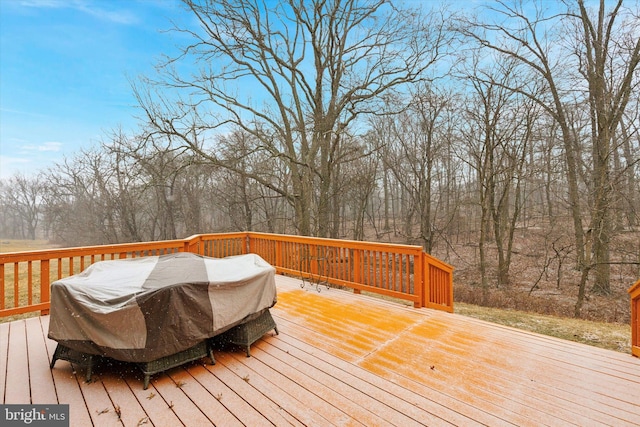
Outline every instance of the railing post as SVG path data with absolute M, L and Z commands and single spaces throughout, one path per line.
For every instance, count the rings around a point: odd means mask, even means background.
M 454 291 L 453 286 L 454 288 L 453 277 L 453 270 L 452 270 L 448 272 L 448 282 L 449 302 L 450 312 L 453 312 L 454 298 Z
M 640 358 L 640 279 L 628 290 L 631 300 L 631 341 L 632 355 Z
M 202 251 L 200 247 L 200 243 L 202 242 L 202 235 L 193 235 L 183 240 L 183 251 L 192 253 L 202 255 Z

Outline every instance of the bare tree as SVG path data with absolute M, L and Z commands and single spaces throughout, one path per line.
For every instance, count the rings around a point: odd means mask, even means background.
M 136 137 L 131 137 L 125 134 L 120 127 L 112 131 L 102 143 L 100 148 L 108 157 L 110 164 L 109 170 L 113 172 L 109 180 L 111 188 L 110 193 L 112 194 L 110 208 L 117 217 L 120 239 L 125 242 L 134 242 L 144 240 L 143 231 L 141 222 L 143 218 L 141 214 L 144 200 L 144 183 L 141 178 L 141 169 L 135 156 L 130 155 L 136 144 Z
M 382 96 L 424 78 L 426 70 L 441 56 L 446 40 L 442 15 L 433 13 L 426 15 L 419 10 L 403 10 L 383 0 L 284 0 L 277 3 L 265 3 L 255 0 L 225 0 L 213 2 L 183 0 L 199 25 L 195 28 L 178 28 L 181 34 L 191 40 L 179 57 L 166 60 L 160 81 L 153 82 L 149 79 L 135 90 L 154 131 L 168 135 L 214 164 L 236 170 L 220 160 L 214 148 L 204 144 L 213 129 L 222 131 L 230 123 L 260 140 L 261 147 L 271 158 L 284 161 L 290 171 L 291 185 L 286 187 L 277 186 L 257 175 L 247 176 L 287 199 L 294 209 L 298 233 L 325 236 L 331 231 L 332 189 L 336 168 L 335 154 L 340 151 L 341 135 L 362 114 L 379 112 Z M 147 91 L 154 83 L 178 90 L 176 98 Z M 178 71 L 182 64 L 192 62 L 200 69 L 199 73 L 186 76 Z M 315 215 L 317 228 L 312 230 L 312 219 Z
M 621 138 L 622 157 L 624 161 L 622 168 L 620 180 L 622 184 L 621 186 L 624 190 L 620 197 L 623 205 L 621 209 L 624 213 L 628 225 L 632 229 L 640 223 L 640 196 L 637 191 L 640 186 L 640 130 L 639 126 L 640 114 L 640 110 L 639 106 L 640 96 L 636 95 L 634 107 L 629 108 L 636 113 L 631 115 L 621 122 L 620 132 Z
M 476 19 L 468 20 L 462 31 L 464 35 L 477 42 L 479 46 L 516 61 L 531 77 L 525 85 L 509 85 L 509 89 L 517 91 L 537 102 L 558 124 L 563 141 L 566 164 L 569 203 L 572 213 L 578 265 L 584 274 L 581 289 L 585 286 L 589 270 L 595 265 L 596 273 L 594 289 L 607 293 L 609 288 L 609 243 L 611 236 L 610 204 L 609 197 L 611 189 L 610 169 L 611 159 L 611 140 L 626 108 L 632 90 L 638 82 L 636 70 L 640 59 L 640 41 L 637 37 L 638 20 L 629 19 L 623 23 L 636 29 L 625 28 L 623 32 L 616 32 L 622 27 L 617 21 L 623 19 L 622 0 L 617 1 L 611 10 L 607 11 L 605 2 L 601 0 L 595 21 L 582 0 L 566 1 L 566 13 L 552 14 L 543 8 L 543 2 L 528 3 L 499 1 L 498 6 L 487 8 L 494 15 L 493 24 Z M 590 110 L 593 172 L 587 182 L 591 190 L 589 208 L 591 220 L 587 229 L 592 231 L 594 259 L 588 259 L 585 237 L 578 174 L 580 170 L 579 141 L 571 121 L 572 109 L 581 102 L 575 97 L 581 90 Z M 566 33 L 566 28 L 574 28 L 572 42 L 568 48 L 559 33 Z M 575 54 L 576 61 L 569 63 L 571 53 Z
M 115 213 L 111 201 L 112 197 L 104 193 L 107 188 L 106 183 L 110 178 L 111 171 L 105 158 L 105 153 L 94 147 L 89 149 L 83 149 L 72 159 L 68 158 L 48 170 L 46 174 L 45 211 L 45 217 L 52 229 L 52 240 L 57 243 L 69 245 L 80 245 L 113 243 L 118 241 L 117 228 L 114 223 Z
M 255 230 L 256 212 L 258 208 L 256 201 L 263 196 L 258 190 L 258 184 L 249 177 L 255 175 L 266 181 L 278 160 L 266 158 L 259 148 L 260 144 L 252 134 L 242 130 L 236 130 L 218 139 L 219 154 L 218 159 L 231 167 L 227 168 L 218 168 L 219 185 L 216 186 L 217 192 L 226 203 L 232 220 L 238 229 L 247 230 Z M 286 175 L 273 180 L 275 186 L 286 188 Z
M 0 187 L 0 194 L 2 198 L 1 208 L 3 217 L 2 232 L 3 236 L 13 236 L 17 238 L 36 240 L 39 224 L 41 220 L 42 200 L 44 189 L 43 178 L 38 174 L 29 177 L 20 173 L 16 173 L 5 181 Z
M 376 146 L 378 142 L 374 135 L 370 134 L 357 141 L 350 141 L 350 150 L 343 153 L 351 159 L 343 161 L 345 171 L 340 174 L 340 178 L 333 192 L 335 199 L 334 205 L 338 207 L 337 220 L 346 234 L 351 230 L 351 238 L 355 240 L 364 240 L 367 235 L 365 228 L 366 218 L 372 203 L 372 199 L 377 186 L 377 177 L 379 165 L 379 157 L 367 154 L 372 146 Z
M 602 293 L 610 293 L 610 252 L 609 248 L 612 231 L 612 205 L 610 197 L 613 185 L 611 174 L 613 145 L 617 129 L 620 125 L 632 93 L 637 88 L 640 81 L 637 71 L 640 63 L 640 38 L 638 34 L 640 26 L 637 22 L 637 16 L 627 18 L 636 20 L 636 24 L 624 21 L 622 25 L 631 25 L 635 28 L 630 31 L 626 29 L 624 33 L 619 32 L 618 20 L 625 20 L 622 10 L 623 0 L 618 0 L 611 10 L 607 12 L 605 0 L 601 0 L 595 18 L 582 0 L 576 0 L 579 12 L 573 15 L 582 31 L 575 50 L 581 65 L 580 71 L 588 85 L 588 101 L 591 120 L 591 129 L 593 168 L 592 182 L 594 195 L 590 228 L 594 234 L 593 247 L 595 270 L 593 290 Z
M 461 30 L 466 37 L 477 42 L 480 48 L 489 50 L 517 61 L 525 69 L 530 71 L 530 80 L 523 85 L 509 86 L 508 89 L 521 93 L 536 101 L 558 123 L 563 140 L 567 174 L 568 196 L 574 227 L 574 234 L 577 248 L 578 266 L 584 268 L 584 236 L 577 170 L 577 156 L 570 121 L 565 103 L 569 88 L 562 87 L 559 83 L 567 80 L 563 74 L 567 71 L 563 66 L 564 59 L 557 50 L 558 44 L 553 44 L 550 39 L 552 33 L 549 22 L 553 19 L 559 19 L 558 14 L 551 18 L 545 17 L 540 2 L 534 3 L 535 9 L 533 18 L 524 13 L 524 4 L 520 1 L 508 2 L 498 1 L 498 7 L 488 7 L 488 12 L 495 17 L 490 24 L 477 19 L 465 21 Z
M 445 121 L 447 111 L 451 106 L 452 95 L 443 91 L 439 91 L 431 85 L 419 85 L 411 96 L 410 107 L 396 117 L 394 125 L 390 130 L 392 134 L 386 145 L 384 159 L 385 165 L 393 174 L 397 183 L 403 188 L 411 206 L 404 219 L 406 227 L 404 232 L 407 238 L 418 240 L 429 254 L 433 250 L 437 234 L 436 217 L 438 213 L 434 206 L 437 198 L 435 192 L 437 172 L 440 168 L 447 138 L 443 135 L 447 128 Z M 379 130 L 383 130 L 384 126 L 382 122 L 375 125 Z M 412 228 L 417 218 L 417 232 Z
M 503 246 L 512 240 L 507 240 L 505 235 L 512 235 L 509 219 L 510 199 L 513 189 L 513 182 L 517 180 L 522 168 L 522 161 L 526 148 L 526 138 L 523 142 L 518 139 L 519 117 L 523 110 L 517 108 L 517 94 L 505 88 L 514 80 L 514 69 L 512 61 L 496 61 L 495 65 L 487 66 L 479 66 L 477 56 L 470 65 L 472 71 L 465 77 L 473 91 L 466 112 L 468 119 L 463 133 L 468 147 L 470 165 L 476 172 L 476 182 L 481 216 L 478 242 L 483 293 L 485 301 L 488 294 L 488 251 L 492 240 L 496 245 L 498 260 L 498 286 L 508 284 L 510 257 L 509 251 Z

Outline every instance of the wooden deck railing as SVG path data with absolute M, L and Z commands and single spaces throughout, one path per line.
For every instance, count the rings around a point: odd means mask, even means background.
M 628 290 L 631 300 L 631 317 L 632 343 L 632 354 L 637 357 L 640 357 L 640 279 Z
M 9 253 L 0 253 L 0 318 L 35 311 L 47 314 L 50 306 L 50 285 L 53 281 L 78 273 L 97 261 L 189 252 L 212 257 L 223 257 L 251 252 L 258 254 L 274 266 L 278 273 L 301 277 L 313 283 L 323 282 L 353 288 L 355 292 L 366 291 L 412 301 L 415 307 L 428 307 L 453 312 L 453 268 L 423 252 L 420 246 L 401 245 L 246 232 L 236 233 L 205 234 L 177 240 L 119 244 Z

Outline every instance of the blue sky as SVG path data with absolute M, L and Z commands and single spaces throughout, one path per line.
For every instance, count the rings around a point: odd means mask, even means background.
M 135 117 L 139 114 L 129 81 L 141 75 L 153 75 L 155 65 L 163 53 L 172 56 L 176 53 L 176 34 L 166 31 L 173 27 L 172 20 L 180 25 L 194 18 L 184 10 L 179 0 L 0 0 L 0 179 L 4 179 L 18 172 L 29 175 L 77 154 L 81 148 L 95 146 L 115 129 L 121 128 L 127 134 L 135 131 L 139 122 Z M 459 8 L 479 4 L 482 0 L 450 1 L 446 3 Z M 438 0 L 406 0 L 411 3 L 437 5 Z
M 64 155 L 71 158 L 80 148 L 96 145 L 111 129 L 135 130 L 137 112 L 129 80 L 142 74 L 151 75 L 161 54 L 175 53 L 175 43 L 171 33 L 162 32 L 172 27 L 171 20 L 181 20 L 187 15 L 177 0 L 0 0 L 0 179 L 20 172 L 28 175 L 62 160 Z

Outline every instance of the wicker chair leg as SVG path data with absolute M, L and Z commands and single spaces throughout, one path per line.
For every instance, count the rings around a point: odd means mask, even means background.
M 86 368 L 86 372 L 85 376 L 86 382 L 90 382 L 91 378 L 94 359 L 93 355 L 76 351 L 58 343 L 55 350 L 50 365 L 50 369 L 52 369 L 58 359 L 66 360 L 72 363 Z
M 277 326 L 268 309 L 265 309 L 258 317 L 238 325 L 220 335 L 218 339 L 223 342 L 227 343 L 231 343 L 246 349 L 246 353 L 247 357 L 250 357 L 250 346 L 265 334 L 271 330 L 275 330 L 276 336 L 278 332 Z
M 57 361 L 58 357 L 59 357 L 60 351 L 59 345 L 57 345 L 52 358 L 50 365 L 50 369 L 53 369 L 56 361 Z
M 150 381 L 150 377 L 153 375 L 184 364 L 198 360 L 209 355 L 213 359 L 213 354 L 211 349 L 206 341 L 202 341 L 194 346 L 185 350 L 147 362 L 140 362 L 138 365 L 144 375 L 144 382 L 143 387 L 145 391 L 147 389 Z
M 92 371 L 93 363 L 93 358 L 91 355 L 88 359 L 88 362 L 86 368 L 86 375 L 85 380 L 87 383 L 91 382 Z
M 208 354 L 212 365 L 215 365 L 215 360 L 213 352 L 213 348 L 209 341 L 207 343 L 208 350 Z
M 144 377 L 144 382 L 143 389 L 146 390 L 147 390 L 150 380 L 150 374 L 146 374 Z

